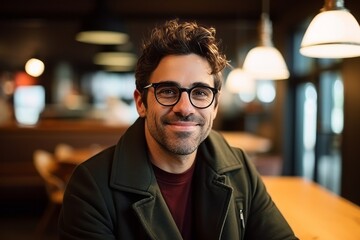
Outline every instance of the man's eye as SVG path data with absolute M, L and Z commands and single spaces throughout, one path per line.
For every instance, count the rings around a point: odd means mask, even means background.
M 192 95 L 195 97 L 207 97 L 211 95 L 211 91 L 209 89 L 205 88 L 195 88 L 194 90 L 193 88 Z
M 162 87 L 164 88 L 159 88 L 158 90 L 158 94 L 164 96 L 170 96 L 177 95 L 177 91 L 178 92 L 176 88 L 170 87 Z

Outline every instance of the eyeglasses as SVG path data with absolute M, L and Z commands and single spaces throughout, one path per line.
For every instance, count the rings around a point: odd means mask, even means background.
M 192 105 L 197 108 L 202 109 L 209 107 L 213 103 L 215 96 L 219 91 L 218 89 L 206 86 L 195 86 L 191 88 L 182 88 L 172 83 L 162 82 L 164 83 L 152 83 L 144 87 L 143 89 L 148 89 L 153 86 L 156 100 L 158 101 L 158 103 L 164 106 L 173 106 L 177 104 L 180 99 L 181 95 L 184 91 L 188 93 L 189 99 Z

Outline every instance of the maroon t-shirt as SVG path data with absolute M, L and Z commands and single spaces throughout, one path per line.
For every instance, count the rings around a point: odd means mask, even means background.
M 191 168 L 185 172 L 180 174 L 175 174 L 164 171 L 157 167 L 153 165 L 155 175 L 163 197 L 164 198 L 171 213 L 184 240 L 185 239 L 192 239 L 192 179 L 195 167 L 195 163 Z

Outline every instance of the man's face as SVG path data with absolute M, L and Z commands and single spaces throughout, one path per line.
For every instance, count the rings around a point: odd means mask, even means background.
M 215 101 L 207 108 L 201 110 L 195 107 L 190 103 L 188 92 L 182 92 L 179 101 L 173 106 L 163 106 L 157 102 L 154 92 L 155 88 L 149 87 L 147 97 L 147 109 L 144 105 L 141 99 L 140 93 L 135 92 L 135 98 L 137 105 L 137 109 L 141 117 L 145 117 L 145 133 L 149 148 L 154 148 L 174 154 L 179 155 L 187 155 L 195 152 L 199 145 L 208 135 L 212 127 L 213 121 L 217 112 Z M 200 84 L 204 86 L 214 87 L 214 80 L 212 75 L 210 75 L 211 69 L 206 59 L 194 54 L 188 55 L 172 55 L 164 57 L 150 77 L 150 83 L 172 82 L 179 85 L 182 88 L 189 88 Z

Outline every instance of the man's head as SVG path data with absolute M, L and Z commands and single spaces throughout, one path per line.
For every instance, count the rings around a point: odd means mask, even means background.
M 227 64 L 225 56 L 220 53 L 215 37 L 215 29 L 202 27 L 194 23 L 180 23 L 176 20 L 165 22 L 165 25 L 154 29 L 149 39 L 144 45 L 143 53 L 138 62 L 136 73 L 136 89 L 134 94 L 137 110 L 140 116 L 145 118 L 145 134 L 150 153 L 156 154 L 156 158 L 164 164 L 175 156 L 175 158 L 194 158 L 197 148 L 210 132 L 218 109 L 217 100 L 222 83 L 221 71 Z
M 153 29 L 149 38 L 143 44 L 142 54 L 138 61 L 135 73 L 136 81 L 136 88 L 139 92 L 143 92 L 143 88 L 149 84 L 149 78 L 163 57 L 170 55 L 187 55 L 192 53 L 200 56 L 206 59 L 211 68 L 211 73 L 214 77 L 214 87 L 220 91 L 223 81 L 221 71 L 229 64 L 224 54 L 220 52 L 219 45 L 215 37 L 216 31 L 213 27 L 208 28 L 199 25 L 195 22 L 180 22 L 177 20 L 172 20 L 167 22 L 163 25 Z M 144 95 L 144 103 L 146 106 L 146 97 Z

